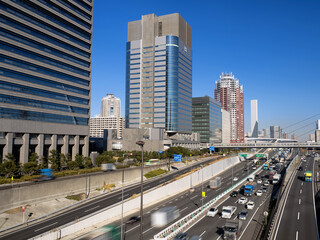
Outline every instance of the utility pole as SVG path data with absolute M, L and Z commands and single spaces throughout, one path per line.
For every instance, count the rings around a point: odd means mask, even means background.
M 138 141 L 135 143 L 141 147 L 141 155 L 142 153 L 141 162 L 141 193 L 140 200 L 141 198 L 140 205 L 140 218 L 141 216 L 140 225 L 140 240 L 143 240 L 143 164 L 144 166 L 143 157 L 143 147 L 145 143 L 146 142 L 140 141 Z

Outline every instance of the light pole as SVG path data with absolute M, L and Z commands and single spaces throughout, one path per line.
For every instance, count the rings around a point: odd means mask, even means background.
M 121 240 L 123 240 L 123 235 L 124 237 L 123 230 L 123 208 L 124 192 L 124 167 L 122 170 L 122 199 L 121 203 L 122 205 L 121 220 Z
M 135 143 L 141 147 L 141 155 L 142 153 L 141 160 L 141 193 L 140 210 L 140 216 L 141 218 L 140 223 L 140 240 L 143 240 L 143 164 L 144 166 L 143 157 L 143 147 L 145 143 L 144 141 L 138 141 Z
M 200 168 L 201 166 L 202 181 L 202 190 L 201 194 L 202 208 L 203 206 L 203 166 L 201 163 Z

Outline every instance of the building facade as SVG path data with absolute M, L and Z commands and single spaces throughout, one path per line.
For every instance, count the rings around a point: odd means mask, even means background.
M 270 138 L 278 138 L 276 139 L 282 138 L 282 128 L 281 130 L 280 126 L 270 126 Z
M 315 142 L 320 142 L 320 130 L 315 130 Z
M 221 73 L 220 80 L 216 81 L 214 94 L 215 96 L 215 100 L 221 103 L 221 108 L 231 113 L 230 114 L 231 136 L 230 135 L 231 143 L 244 143 L 244 99 L 243 86 L 239 84 L 239 80 L 235 79 L 232 73 L 228 74 Z
M 175 132 L 180 131 L 192 131 L 192 30 L 188 23 L 177 13 L 168 15 L 158 16 L 154 14 L 144 15 L 141 20 L 130 22 L 128 24 L 128 32 L 126 74 L 126 100 L 125 119 L 127 128 L 163 128 L 167 131 Z
M 101 117 L 116 117 L 120 118 L 121 116 L 121 103 L 120 98 L 115 97 L 114 94 L 107 94 L 107 96 L 102 98 L 101 103 Z
M 110 117 L 93 117 L 91 118 L 90 119 L 90 137 L 103 137 L 104 135 L 104 130 L 109 129 L 115 129 L 116 131 L 117 138 L 122 138 L 122 133 L 125 126 L 124 118 Z
M 251 137 L 257 138 L 258 136 L 258 101 L 256 100 L 251 100 Z
M 203 97 L 196 97 L 192 98 L 192 132 L 196 132 L 200 134 L 200 142 L 203 143 L 210 143 L 208 144 L 221 143 L 222 141 L 222 121 L 221 104 L 208 96 Z
M 221 109 L 222 117 L 222 143 L 225 144 L 229 144 L 230 142 L 230 136 L 231 138 L 230 129 L 231 129 L 230 124 L 230 112 L 227 111 L 223 109 Z
M 89 145 L 90 88 L 91 84 L 91 54 L 92 32 L 92 13 L 93 3 L 89 1 L 23 1 L 0 1 L 0 8 L 1 19 L 0 42 L 1 46 L 0 71 L 0 159 L 5 157 L 8 153 L 13 153 L 16 159 L 22 163 L 27 163 L 30 153 L 35 152 L 40 156 L 48 156 L 50 150 L 56 150 L 60 153 L 69 153 L 74 157 L 77 153 L 88 157 Z

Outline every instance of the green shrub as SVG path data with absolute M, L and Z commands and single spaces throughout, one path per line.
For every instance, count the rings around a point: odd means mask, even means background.
M 167 172 L 166 170 L 160 169 L 156 169 L 158 170 L 154 170 L 150 172 L 149 172 L 143 176 L 147 177 L 145 178 L 150 178 L 163 174 Z

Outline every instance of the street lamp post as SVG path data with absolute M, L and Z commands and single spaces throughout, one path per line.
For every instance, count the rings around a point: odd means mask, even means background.
M 201 163 L 200 168 L 201 166 L 202 181 L 202 189 L 201 194 L 202 206 L 203 208 L 203 166 Z
M 142 153 L 141 160 L 141 193 L 140 200 L 141 198 L 140 205 L 140 218 L 141 216 L 140 225 L 140 240 L 143 240 L 143 164 L 144 166 L 143 157 L 143 147 L 145 143 L 146 142 L 140 141 L 138 141 L 135 143 L 141 147 L 141 155 Z
M 122 208 L 121 211 L 121 240 L 125 239 L 122 237 L 124 236 L 123 231 L 123 208 L 124 192 L 124 167 L 122 170 L 122 193 L 121 208 Z

